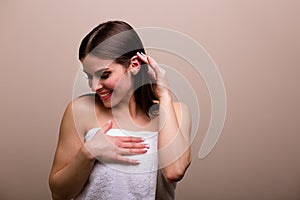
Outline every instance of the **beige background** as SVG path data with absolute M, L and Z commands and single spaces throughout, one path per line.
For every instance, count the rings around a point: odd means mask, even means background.
M 300 122 L 299 60 L 300 36 L 300 0 L 257 0 L 247 1 L 235 0 L 161 1 L 157 0 L 147 1 L 77 1 L 72 0 L 60 1 L 28 1 L 1 0 L 0 7 L 1 35 L 0 39 L 1 71 L 1 129 L 0 152 L 1 159 L 0 170 L 0 199 L 51 199 L 47 181 L 57 140 L 59 123 L 65 107 L 72 97 L 73 82 L 80 64 L 77 60 L 79 42 L 90 29 L 99 23 L 111 19 L 121 19 L 127 21 L 135 27 L 158 26 L 177 30 L 192 37 L 206 48 L 218 66 L 225 83 L 227 95 L 227 116 L 222 136 L 209 156 L 202 160 L 197 159 L 197 155 L 209 122 L 210 110 L 208 93 L 200 83 L 198 93 L 203 99 L 200 103 L 202 115 L 200 132 L 193 144 L 193 162 L 184 179 L 178 186 L 176 199 L 202 199 L 206 200 L 233 199 L 295 200 L 300 198 Z

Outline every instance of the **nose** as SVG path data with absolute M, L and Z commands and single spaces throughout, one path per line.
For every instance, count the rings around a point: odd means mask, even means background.
M 99 77 L 92 77 L 94 78 L 90 79 L 89 84 L 92 91 L 95 92 L 103 87 L 103 85 L 102 85 Z

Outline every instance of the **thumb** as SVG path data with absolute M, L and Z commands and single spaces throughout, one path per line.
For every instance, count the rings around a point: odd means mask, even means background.
M 108 131 L 112 128 L 112 122 L 110 119 L 101 129 L 101 130 L 105 135 L 107 132 Z

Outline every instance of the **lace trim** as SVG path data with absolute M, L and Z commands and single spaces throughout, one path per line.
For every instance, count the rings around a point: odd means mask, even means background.
M 153 200 L 155 196 L 155 193 L 156 187 L 152 187 L 150 186 L 156 185 L 156 173 L 153 173 L 153 172 L 146 175 L 145 174 L 132 176 L 133 177 L 129 177 L 129 193 L 130 197 L 134 200 L 141 200 L 139 199 L 148 200 Z

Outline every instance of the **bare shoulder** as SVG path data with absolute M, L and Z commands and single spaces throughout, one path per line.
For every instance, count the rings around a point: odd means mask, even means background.
M 95 105 L 96 100 L 97 102 L 97 97 L 93 94 L 85 94 L 87 95 L 83 95 L 75 99 L 70 102 L 72 105 L 74 110 L 75 109 L 76 109 L 84 111 L 88 109 L 90 109 L 94 107 Z
M 94 94 L 87 94 L 89 95 L 84 95 L 77 98 L 71 101 L 67 107 L 66 112 L 73 121 L 80 135 L 84 135 L 88 129 L 89 127 L 93 126 L 93 124 L 97 123 L 95 111 L 95 103 L 97 100 Z
M 52 170 L 50 174 L 53 174 L 68 164 L 76 155 L 78 151 L 81 147 L 84 139 L 85 130 L 90 122 L 90 118 L 86 118 L 92 110 L 94 102 L 95 102 L 94 97 L 87 95 L 73 100 L 69 103 L 65 110 L 60 126 L 59 136 L 58 143 L 56 151 Z

